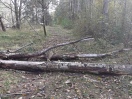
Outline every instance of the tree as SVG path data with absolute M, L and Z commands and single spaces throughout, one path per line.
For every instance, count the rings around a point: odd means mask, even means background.
M 20 0 L 14 0 L 14 2 L 12 1 L 14 5 L 15 12 L 16 24 L 16 28 L 19 29 L 20 29 L 21 20 L 21 16 L 22 4 L 22 0 L 18 1 Z
M 3 31 L 6 31 L 5 27 L 2 20 L 2 16 L 0 14 L 0 25 Z
M 46 35 L 47 37 L 46 26 L 46 25 L 48 21 L 47 21 L 50 16 L 47 16 L 50 14 L 48 12 L 49 6 L 51 3 L 54 4 L 56 4 L 56 0 L 38 0 L 39 5 L 40 3 L 42 14 L 41 19 L 42 17 L 42 24 L 45 37 Z
M 35 21 L 36 24 L 40 23 L 42 25 L 45 37 L 47 35 L 46 30 L 46 25 L 49 25 L 51 21 L 52 20 L 48 10 L 49 10 L 49 6 L 50 4 L 55 5 L 56 5 L 57 0 L 28 0 L 25 5 L 25 10 L 24 14 L 23 12 L 24 16 L 28 16 L 29 17 L 31 22 L 34 23 Z
M 68 26 L 73 27 L 74 32 L 81 36 L 89 35 L 93 36 L 98 39 L 100 39 L 100 38 L 112 44 L 124 43 L 125 47 L 129 44 L 126 44 L 131 41 L 132 36 L 131 29 L 131 25 L 132 21 L 131 19 L 132 13 L 130 13 L 132 8 L 131 9 L 132 1 L 130 0 L 123 0 L 125 1 L 117 0 L 60 0 L 60 2 L 56 9 L 55 15 L 57 23 L 63 26 L 65 24 Z M 74 23 L 71 25 L 73 26 L 69 26 L 72 24 L 70 22 Z
M 11 14 L 13 11 L 14 13 L 13 15 L 12 13 L 12 18 L 14 14 L 15 17 L 15 27 L 18 29 L 20 29 L 21 21 L 22 7 L 22 5 L 24 1 L 22 0 L 11 0 L 11 2 L 10 3 L 6 2 L 4 2 L 1 0 L 0 1 L 6 8 L 7 8 L 11 10 Z

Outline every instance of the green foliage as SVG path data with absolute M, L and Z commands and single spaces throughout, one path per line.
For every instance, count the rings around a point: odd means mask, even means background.
M 116 44 L 122 43 L 124 38 L 124 34 L 121 30 L 121 26 L 115 26 L 117 27 L 113 27 L 113 31 L 112 29 L 110 35 L 107 36 L 109 37 L 107 37 L 111 43 L 111 44 L 115 45 Z
M 89 35 L 95 38 L 96 39 L 102 39 L 114 45 L 121 43 L 128 44 L 124 42 L 130 42 L 132 37 L 128 37 L 131 35 L 131 13 L 129 13 L 131 8 L 131 5 L 130 5 L 132 2 L 129 0 L 130 1 L 124 1 L 116 0 L 118 1 L 112 0 L 108 2 L 105 2 L 105 0 L 93 0 L 95 1 L 87 0 L 68 0 L 67 2 L 64 0 L 60 0 L 60 4 L 57 7 L 55 15 L 57 22 L 57 23 L 61 25 L 65 28 L 73 28 L 73 31 L 74 35 L 78 35 L 80 37 L 84 36 Z M 127 6 L 127 8 L 126 9 L 125 3 L 126 2 Z
M 73 28 L 73 24 L 71 20 L 64 18 L 61 22 L 60 24 L 64 27 L 62 28 L 71 29 Z
M 90 32 L 90 28 L 88 20 L 84 19 L 79 19 L 78 21 L 77 19 L 75 26 L 74 27 L 74 31 L 73 29 L 74 33 L 76 33 L 80 36 L 84 36 L 88 35 L 91 31 Z

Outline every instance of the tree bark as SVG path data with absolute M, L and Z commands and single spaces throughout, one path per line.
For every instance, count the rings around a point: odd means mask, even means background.
M 2 17 L 0 15 L 0 24 L 3 31 L 6 31 L 5 27 L 2 20 Z
M 45 55 L 46 52 L 51 50 L 57 47 L 63 46 L 66 45 L 75 43 L 75 41 L 73 42 L 66 43 L 55 45 L 57 46 L 50 47 L 46 49 L 43 49 L 42 51 L 34 53 L 13 53 L 15 52 L 14 50 L 11 54 L 10 50 L 9 52 L 0 52 L 0 59 L 6 59 L 4 60 L 9 59 L 7 60 L 11 59 L 18 60 L 28 58 L 39 58 L 43 60 L 47 60 L 47 57 Z M 55 60 L 53 61 L 58 60 L 62 60 L 66 61 L 73 60 L 79 60 L 81 58 L 85 58 L 96 59 L 100 59 L 112 56 L 122 52 L 128 51 L 132 50 L 131 48 L 127 48 L 129 49 L 122 49 L 106 53 L 98 54 L 73 54 L 55 55 L 50 58 L 50 60 Z M 17 49 L 16 51 L 22 49 L 20 48 L 21 49 Z M 26 45 L 21 48 L 23 48 L 24 47 L 28 45 Z M 76 42 L 77 44 L 77 41 Z
M 123 75 L 127 74 L 128 75 L 132 75 L 132 65 L 118 65 L 112 64 L 96 63 L 89 63 L 73 62 L 58 62 L 60 61 L 54 62 L 37 62 L 21 61 L 17 61 L 9 60 L 11 61 L 4 60 L 0 60 L 0 68 L 5 69 L 12 69 L 25 71 L 34 72 L 52 72 L 50 71 L 55 72 L 70 72 L 85 73 L 102 74 L 112 74 Z
M 4 52 L 1 52 L 0 55 L 0 59 L 21 59 L 28 58 L 37 57 L 43 55 L 45 55 L 45 53 L 53 49 L 63 46 L 77 43 L 83 41 L 87 40 L 86 41 L 94 40 L 94 38 L 85 37 L 87 38 L 82 38 L 78 40 L 64 43 L 58 44 L 54 46 L 48 47 L 50 48 L 43 49 L 43 50 L 32 53 L 14 53 L 6 52 L 8 53 Z
M 20 0 L 20 5 L 18 4 L 18 0 L 14 0 L 14 6 L 15 12 L 16 24 L 16 28 L 19 29 L 20 29 L 21 17 L 21 10 L 22 4 L 22 0 Z
M 129 36 L 126 29 L 126 23 L 127 15 L 126 17 L 127 13 L 127 0 L 124 0 L 123 3 L 123 11 L 122 18 L 122 22 L 121 26 L 122 24 L 122 29 L 121 30 L 124 36 L 124 41 L 123 39 L 124 47 L 127 48 L 128 46 L 128 44 L 129 40 L 128 42 L 129 38 L 128 40 Z
M 43 31 L 45 36 L 47 36 L 46 28 L 45 23 L 45 13 L 46 15 L 45 11 L 46 9 L 47 11 L 45 2 L 46 1 L 42 0 L 42 5 L 41 3 L 42 7 L 42 18 L 43 26 L 42 24 L 43 28 Z

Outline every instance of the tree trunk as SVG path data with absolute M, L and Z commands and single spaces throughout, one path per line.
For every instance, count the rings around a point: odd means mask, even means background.
M 18 11 L 19 11 L 18 17 L 19 15 L 19 24 L 21 24 L 21 15 L 22 11 L 21 13 L 22 7 L 22 0 L 20 0 Z
M 15 26 L 14 22 L 15 24 L 14 20 L 13 11 L 12 5 L 12 1 L 10 1 L 11 10 L 10 8 L 11 13 L 12 25 L 13 26 Z
M 19 16 L 19 12 L 17 0 L 14 0 L 15 13 L 16 23 L 16 28 L 19 29 L 20 29 L 20 23 Z
M 109 7 L 109 0 L 104 0 L 103 3 L 103 12 L 102 10 L 103 15 L 102 26 L 102 32 L 104 36 L 104 39 L 106 35 L 107 37 L 107 34 L 108 30 L 107 32 L 108 28 L 106 27 L 109 27 L 105 24 L 108 24 L 108 13 L 109 9 L 108 11 Z
M 123 8 L 122 21 L 122 32 L 124 35 L 124 40 L 123 44 L 124 42 L 124 47 L 126 47 L 127 49 L 128 45 L 128 34 L 126 30 L 126 17 L 127 7 L 126 9 L 127 5 L 127 0 L 124 0 L 123 4 Z
M 0 15 L 0 24 L 3 31 L 6 31 L 5 27 L 2 20 L 2 17 Z
M 132 65 L 118 65 L 112 64 L 96 63 L 89 63 L 73 62 L 57 62 L 59 61 L 55 62 L 36 62 L 20 61 L 14 61 L 12 60 L 8 61 L 4 60 L 0 60 L 0 68 L 5 69 L 12 69 L 25 71 L 36 72 L 50 72 L 48 71 L 57 72 L 70 72 L 85 73 L 102 74 L 115 74 L 120 75 L 127 74 L 132 75 Z
M 45 36 L 47 36 L 45 24 L 45 16 L 46 12 L 45 14 L 46 7 L 45 9 L 46 5 L 44 1 L 45 0 L 42 0 L 42 19 L 43 25 L 42 25 L 43 27 L 43 31 Z

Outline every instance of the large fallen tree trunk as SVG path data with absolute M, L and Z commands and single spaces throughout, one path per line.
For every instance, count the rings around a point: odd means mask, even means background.
M 132 75 L 132 65 L 120 65 L 112 64 L 96 63 L 89 63 L 73 62 L 58 62 L 60 61 L 52 62 L 37 62 L 21 61 L 5 60 L 0 60 L 0 68 L 5 69 L 11 69 L 27 71 L 34 72 L 47 72 L 51 71 L 55 72 L 59 71 L 60 72 L 75 72 L 86 73 L 103 74 L 127 74 Z

